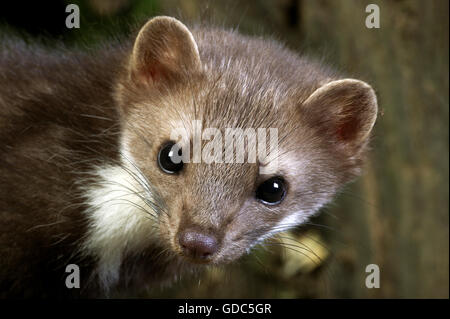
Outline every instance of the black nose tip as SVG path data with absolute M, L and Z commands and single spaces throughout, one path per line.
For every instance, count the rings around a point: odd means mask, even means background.
M 205 234 L 201 232 L 194 230 L 184 230 L 179 235 L 179 243 L 185 255 L 191 258 L 199 260 L 204 260 L 212 256 L 218 249 L 218 244 L 217 240 L 214 236 Z

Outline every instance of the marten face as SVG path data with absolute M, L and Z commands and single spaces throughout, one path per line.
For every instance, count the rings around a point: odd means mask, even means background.
M 376 118 L 377 106 L 373 90 L 363 82 L 351 79 L 339 80 L 321 67 L 301 59 L 273 42 L 252 39 L 221 31 L 191 32 L 176 19 L 154 18 L 143 27 L 136 40 L 127 70 L 118 84 L 116 95 L 122 114 L 121 152 L 133 193 L 128 199 L 137 205 L 121 218 L 123 229 L 116 228 L 117 242 L 127 241 L 127 246 L 118 245 L 133 255 L 157 241 L 163 250 L 187 262 L 217 264 L 233 261 L 273 234 L 303 223 L 332 197 L 340 187 L 358 173 L 370 132 Z
M 307 150 L 316 147 L 321 151 L 320 141 L 314 141 L 314 134 L 301 134 L 303 142 L 290 140 L 288 136 L 298 123 L 298 119 L 279 114 L 273 106 L 294 109 L 289 99 L 274 101 L 269 96 L 251 100 L 256 105 L 249 105 L 248 96 L 238 87 L 223 83 L 224 90 L 217 87 L 218 82 L 207 82 L 214 76 L 204 76 L 196 89 L 188 85 L 178 94 L 163 97 L 164 101 L 147 101 L 145 106 L 136 113 L 130 113 L 128 122 L 124 124 L 124 146 L 137 167 L 153 187 L 164 208 L 157 208 L 159 234 L 171 251 L 193 262 L 208 263 L 221 263 L 235 260 L 268 235 L 296 225 L 306 219 L 334 193 L 336 184 L 327 182 L 333 164 L 326 165 L 328 173 L 322 172 L 327 152 Z M 257 136 L 258 129 L 264 133 L 269 151 L 271 137 L 275 137 L 276 147 L 270 159 L 260 159 L 257 155 L 252 159 L 252 154 L 258 154 L 258 148 L 261 144 Z M 260 117 L 249 116 L 247 112 L 263 107 L 271 107 L 273 112 Z M 231 128 L 242 134 L 233 136 L 234 146 L 231 157 L 227 152 L 231 150 L 227 133 Z M 239 144 L 243 139 L 243 159 L 238 158 Z M 180 156 L 178 164 L 174 158 L 178 150 Z M 209 112 L 200 108 L 209 107 Z M 214 129 L 213 136 L 207 133 Z M 300 152 L 298 146 L 304 144 Z

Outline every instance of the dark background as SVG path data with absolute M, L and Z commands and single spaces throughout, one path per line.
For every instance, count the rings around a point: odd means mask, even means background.
M 369 82 L 377 92 L 381 111 L 376 125 L 371 156 L 364 175 L 347 189 L 309 225 L 279 237 L 284 246 L 272 245 L 258 251 L 234 265 L 223 269 L 213 269 L 201 280 L 187 278 L 170 289 L 153 291 L 141 297 L 210 297 L 297 298 L 302 297 L 377 298 L 449 298 L 449 223 L 448 219 L 449 177 L 448 123 L 449 115 L 449 41 L 449 2 L 445 0 L 420 1 L 416 0 L 379 1 L 371 0 L 256 0 L 252 1 L 152 0 L 81 0 L 77 1 L 15 1 L 0 3 L 0 31 L 18 34 L 22 37 L 38 38 L 45 43 L 61 41 L 74 46 L 92 47 L 103 41 L 132 33 L 140 23 L 153 16 L 163 14 L 175 16 L 186 23 L 202 21 L 238 29 L 244 33 L 275 37 L 300 53 L 317 57 L 349 75 Z M 81 29 L 65 28 L 65 6 L 70 3 L 79 4 L 81 13 Z M 364 24 L 367 14 L 364 9 L 371 2 L 380 6 L 381 29 L 367 29 Z M 378 264 L 381 272 L 381 288 L 368 290 L 365 285 L 367 264 Z

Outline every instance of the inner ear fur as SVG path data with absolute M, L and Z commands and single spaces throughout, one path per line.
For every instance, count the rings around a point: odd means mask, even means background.
M 179 79 L 201 70 L 201 63 L 197 45 L 191 33 L 186 26 L 175 18 L 160 16 L 150 20 L 141 28 L 135 41 L 132 53 L 130 59 L 130 71 L 132 78 L 142 83 L 155 84 L 162 82 Z
M 378 111 L 377 100 L 374 90 L 366 83 L 362 81 L 354 79 L 343 79 L 329 82 L 320 87 L 313 92 L 303 104 L 304 115 L 312 125 L 334 142 L 337 147 L 349 156 L 354 156 L 360 152 L 367 144 L 372 129 L 375 123 Z

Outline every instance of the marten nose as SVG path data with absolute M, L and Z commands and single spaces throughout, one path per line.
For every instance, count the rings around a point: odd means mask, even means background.
M 184 254 L 189 257 L 198 260 L 205 260 L 211 257 L 218 249 L 218 244 L 217 240 L 214 236 L 203 233 L 196 230 L 190 230 L 188 229 L 179 233 L 179 243 L 182 249 Z

